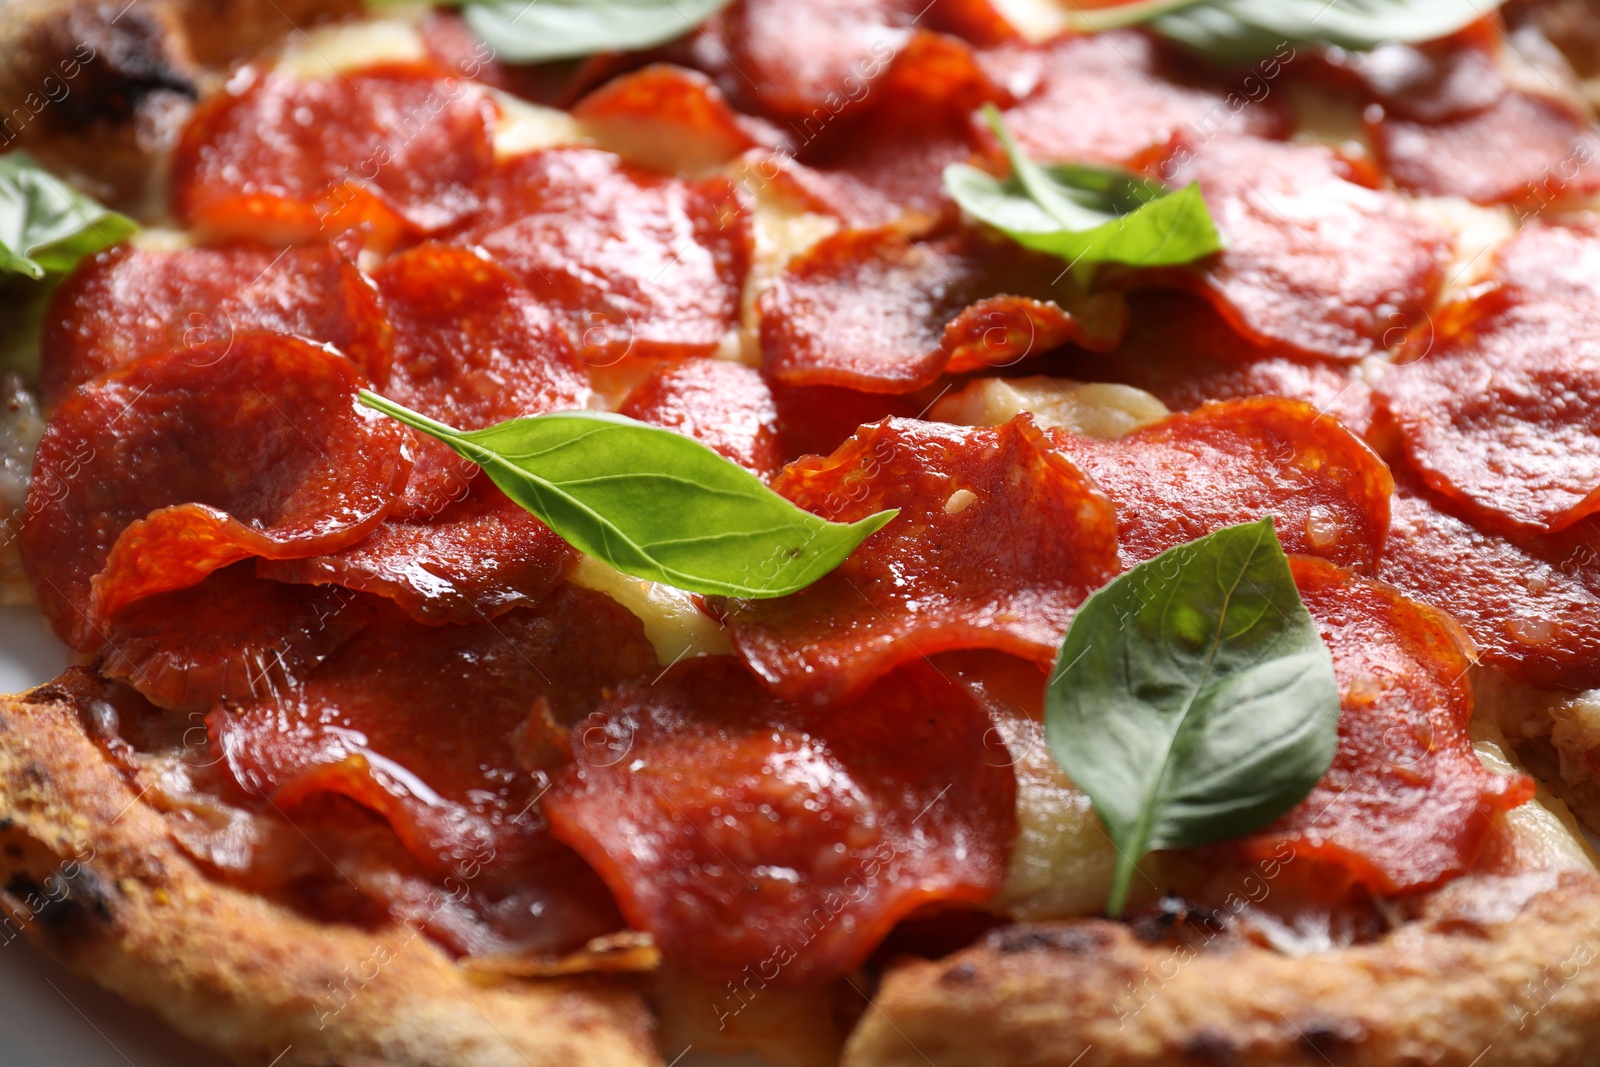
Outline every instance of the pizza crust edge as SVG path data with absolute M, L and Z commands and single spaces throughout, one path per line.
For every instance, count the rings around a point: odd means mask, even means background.
M 153 1013 L 190 1038 L 246 1064 L 421 1067 L 645 1067 L 660 1064 L 651 1036 L 653 1020 L 641 997 L 625 980 L 488 981 L 468 974 L 423 935 L 399 927 L 380 932 L 314 921 L 274 902 L 214 880 L 171 841 L 163 815 L 142 798 L 84 727 L 100 684 L 91 670 L 77 668 L 24 696 L 0 698 L 0 919 L 9 941 L 19 929 L 64 966 Z

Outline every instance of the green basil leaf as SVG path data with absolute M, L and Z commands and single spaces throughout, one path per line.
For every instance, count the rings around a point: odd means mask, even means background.
M 1330 655 L 1299 595 L 1270 518 L 1214 532 L 1141 563 L 1098 590 L 1082 605 L 1068 633 L 1046 693 L 1045 734 L 1054 757 L 1089 798 L 1119 853 L 1108 912 L 1121 913 L 1137 861 L 1156 849 L 1202 846 L 1262 829 L 1302 801 L 1330 767 L 1336 748 L 1340 698 Z
M 1172 193 L 1161 183 L 1112 169 L 1072 165 L 1041 166 L 1019 149 L 993 105 L 985 105 L 983 115 L 1001 142 L 1013 170 L 1004 180 L 969 165 L 955 163 L 944 170 L 945 188 L 968 215 L 998 229 L 1022 246 L 1061 257 L 1076 269 L 1087 271 L 1104 262 L 1137 267 L 1174 266 L 1188 263 L 1219 251 L 1223 244 L 1196 183 Z
M 124 240 L 137 231 L 137 225 L 127 217 L 109 209 L 50 174 L 25 153 L 18 151 L 0 155 L 0 271 L 18 273 L 37 280 L 49 272 L 63 273 L 71 269 L 80 259 Z
M 1418 43 L 1451 35 L 1499 7 L 1501 0 L 1146 0 L 1108 8 L 1070 13 L 1067 20 L 1075 30 L 1094 32 L 1141 24 L 1170 39 L 1225 63 L 1247 63 L 1273 54 L 1284 46 L 1305 43 L 1329 44 L 1352 50 L 1367 50 L 1386 43 Z
M 576 58 L 601 52 L 636 50 L 660 45 L 687 34 L 731 1 L 727 0 L 454 0 L 464 7 L 464 18 L 473 30 L 494 48 L 498 57 L 518 64 Z
M 364 390 L 363 403 L 439 440 L 481 467 L 500 489 L 580 551 L 633 576 L 708 595 L 768 598 L 795 593 L 834 569 L 865 539 L 896 516 L 896 510 L 883 511 L 851 524 L 828 522 L 797 507 L 743 468 L 687 436 L 608 413 L 572 411 L 515 419 L 478 431 L 459 431 Z

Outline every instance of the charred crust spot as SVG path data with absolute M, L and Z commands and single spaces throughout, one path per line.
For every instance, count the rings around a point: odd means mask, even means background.
M 1212 1030 L 1202 1030 L 1189 1039 L 1183 1046 L 1184 1053 L 1190 1060 L 1208 1067 L 1230 1067 L 1240 1061 L 1241 1053 L 1238 1045 L 1225 1034 Z
M 35 688 L 27 694 L 27 698 L 30 703 L 43 704 L 55 704 L 71 702 L 73 698 L 71 693 L 59 684 L 52 682 Z
M 70 93 L 60 102 L 63 122 L 82 128 L 104 118 L 118 124 L 132 117 L 147 97 L 160 92 L 172 92 L 194 101 L 199 98 L 199 89 L 191 76 L 180 68 L 166 27 L 152 15 L 135 7 L 109 23 L 96 17 L 84 27 L 84 39 L 96 49 L 97 57 L 84 65 L 83 93 Z
M 1004 955 L 1043 950 L 1057 952 L 1070 956 L 1093 956 L 1108 947 L 1112 939 L 1110 932 L 1100 928 L 1075 926 L 1053 928 L 1018 926 L 1005 928 L 990 935 L 990 946 L 998 953 Z
M 1319 1019 L 1307 1024 L 1301 1032 L 1301 1041 L 1304 1048 L 1321 1056 L 1326 1057 L 1354 1048 L 1360 1044 L 1365 1035 L 1364 1028 L 1354 1020 L 1337 1020 Z
M 100 936 L 112 922 L 111 888 L 99 875 L 79 864 L 71 864 L 48 877 L 43 886 L 26 874 L 15 874 L 5 886 L 5 893 L 22 904 L 31 914 L 31 919 L 43 933 L 56 940 L 85 940 Z
M 1193 931 L 1212 937 L 1226 928 L 1226 915 L 1217 910 L 1169 893 L 1163 897 L 1155 908 L 1133 918 L 1128 925 L 1139 940 L 1147 944 L 1157 944 L 1173 935 Z
M 977 980 L 978 970 L 974 964 L 967 962 L 951 965 L 938 978 L 939 985 L 960 987 L 971 985 Z

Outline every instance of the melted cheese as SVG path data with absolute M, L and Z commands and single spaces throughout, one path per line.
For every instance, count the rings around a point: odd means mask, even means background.
M 958 392 L 944 397 L 931 410 L 929 418 L 961 425 L 988 426 L 1003 424 L 1024 410 L 1033 413 L 1040 425 L 1062 429 L 1082 437 L 1116 439 L 1167 416 L 1171 412 L 1159 399 L 1142 390 L 1121 384 L 1083 383 L 1067 379 L 1035 376 L 1016 379 L 985 379 L 973 382 Z
M 580 123 L 564 111 L 533 104 L 495 89 L 493 95 L 500 109 L 500 118 L 493 135 L 495 157 L 502 160 L 546 148 L 569 145 L 585 145 L 593 143 Z
M 398 16 L 318 27 L 294 35 L 280 57 L 277 70 L 311 79 L 320 78 L 384 62 L 409 62 L 426 59 L 428 52 L 415 20 Z
M 583 556 L 570 578 L 574 585 L 605 593 L 640 620 L 661 664 L 668 665 L 696 656 L 733 654 L 733 647 L 719 624 L 703 613 L 692 594 L 667 586 L 627 575 L 598 560 Z

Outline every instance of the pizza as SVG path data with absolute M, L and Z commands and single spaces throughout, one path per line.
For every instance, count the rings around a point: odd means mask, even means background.
M 776 1067 L 1256 1065 L 1589 1065 L 1600 1034 L 1600 730 L 1600 12 L 1583 0 L 1234 0 L 1061 4 L 1053 0 L 468 0 L 466 4 L 0 2 L 1 598 L 33 608 L 76 658 L 59 679 L 0 701 L 0 927 L 241 1065 L 673 1065 L 689 1054 L 755 1055 Z

